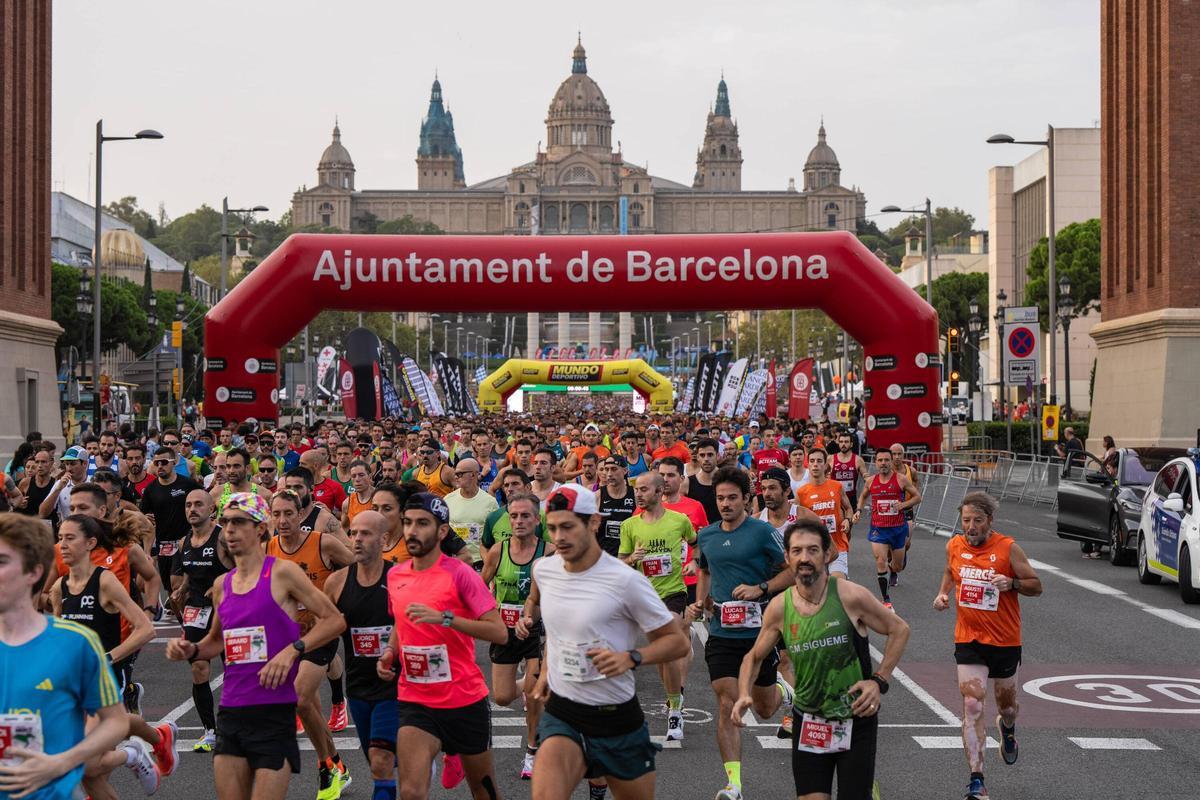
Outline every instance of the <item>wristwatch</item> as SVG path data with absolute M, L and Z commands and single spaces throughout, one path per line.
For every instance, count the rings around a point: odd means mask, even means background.
M 627 650 L 627 653 L 633 663 L 632 669 L 637 669 L 643 662 L 643 657 L 639 650 L 635 649 Z
M 887 693 L 890 686 L 889 682 L 877 673 L 870 675 L 870 680 L 876 682 L 879 687 L 880 694 L 882 695 Z
M 455 617 L 454 613 L 449 610 L 445 610 L 442 614 L 442 627 L 450 627 Z
M 303 639 L 298 639 L 292 643 L 292 647 L 296 650 L 298 654 L 303 655 L 306 649 L 306 646 Z
M 762 597 L 765 597 L 769 592 L 769 583 L 765 581 L 758 584 L 758 587 L 762 593 Z

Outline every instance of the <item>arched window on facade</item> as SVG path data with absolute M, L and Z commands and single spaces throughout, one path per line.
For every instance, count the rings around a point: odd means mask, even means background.
M 558 232 L 560 228 L 560 209 L 558 203 L 548 203 L 542 205 L 541 209 L 540 226 L 542 230 L 549 232 Z
M 327 227 L 331 226 L 332 215 L 334 210 L 333 204 L 329 202 L 324 202 L 320 205 L 319 210 L 323 227 Z
M 721 144 L 719 150 L 719 154 L 723 157 L 727 155 L 727 149 L 725 144 Z
M 629 223 L 632 228 L 638 228 L 642 227 L 642 222 L 644 214 L 644 208 L 641 203 L 635 202 L 630 205 L 629 209 L 630 219 Z
M 825 204 L 824 209 L 827 220 L 827 228 L 834 229 L 837 227 L 837 220 L 839 209 L 838 203 L 830 202 Z
M 612 205 L 602 205 L 599 210 L 599 227 L 602 232 L 612 232 L 615 228 L 615 215 Z
M 528 204 L 524 202 L 518 202 L 514 209 L 515 215 L 515 227 L 520 230 L 527 230 L 530 223 L 530 208 Z
M 589 217 L 587 205 L 580 203 L 576 203 L 571 205 L 569 213 L 569 229 L 571 233 L 582 232 L 587 232 L 589 228 Z

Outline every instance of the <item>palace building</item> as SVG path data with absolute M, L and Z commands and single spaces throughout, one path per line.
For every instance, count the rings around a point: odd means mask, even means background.
M 534 159 L 513 168 L 507 174 L 468 184 L 463 151 L 457 144 L 453 120 L 439 80 L 435 78 L 416 153 L 417 189 L 357 189 L 354 163 L 335 123 L 331 142 L 318 161 L 316 186 L 295 192 L 292 208 L 294 225 L 356 231 L 367 214 L 381 222 L 408 217 L 433 223 L 449 234 L 506 234 L 513 235 L 698 233 L 774 231 L 855 230 L 858 220 L 864 217 L 866 198 L 859 189 L 842 185 L 840 163 L 827 141 L 823 119 L 807 159 L 800 188 L 791 180 L 780 190 L 745 190 L 742 186 L 743 155 L 725 79 L 718 82 L 716 101 L 708 113 L 690 185 L 649 173 L 644 166 L 625 161 L 618 141 L 614 147 L 612 111 L 602 89 L 588 73 L 585 48 L 578 42 L 572 55 L 571 70 L 552 97 L 547 114 L 545 148 L 539 142 Z M 545 331 L 532 314 L 527 341 L 532 350 L 539 332 L 560 345 L 586 340 L 590 347 L 609 345 L 628 349 L 632 324 L 624 313 L 609 343 L 596 318 L 574 333 L 565 313 Z

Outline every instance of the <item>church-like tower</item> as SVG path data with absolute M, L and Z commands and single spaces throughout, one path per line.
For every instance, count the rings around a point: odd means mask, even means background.
M 810 152 L 805 162 L 803 186 L 804 191 L 811 191 L 840 185 L 840 165 L 837 157 L 831 147 L 827 144 L 825 127 L 822 119 L 819 129 L 817 143 Z
M 331 144 L 324 150 L 318 164 L 318 185 L 326 186 L 354 191 L 354 182 L 355 168 L 349 153 L 341 142 L 340 129 L 335 119 Z
M 693 183 L 693 189 L 721 192 L 732 192 L 741 191 L 741 178 L 742 158 L 738 141 L 738 128 L 731 115 L 727 86 L 723 76 L 718 85 L 716 103 L 707 118 L 703 143 L 697 155 L 697 167 Z
M 427 115 L 422 121 L 417 159 L 418 189 L 431 190 L 446 190 L 465 187 L 462 152 L 456 142 L 452 113 L 444 105 L 440 81 L 435 77 L 432 87 Z
M 610 160 L 612 153 L 612 131 L 613 121 L 608 103 L 601 89 L 587 73 L 586 52 L 579 39 L 573 53 L 571 74 L 559 87 L 551 102 L 545 122 L 547 127 L 547 154 L 550 160 L 559 160 L 574 152 L 585 152 L 600 160 Z

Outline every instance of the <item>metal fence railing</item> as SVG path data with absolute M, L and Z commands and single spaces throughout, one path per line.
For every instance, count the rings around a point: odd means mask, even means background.
M 936 532 L 945 531 L 952 534 L 958 531 L 960 518 L 959 507 L 964 497 L 971 489 L 971 478 L 966 472 L 944 464 L 918 465 L 916 472 L 923 501 L 916 508 L 914 516 L 917 524 L 923 525 Z

